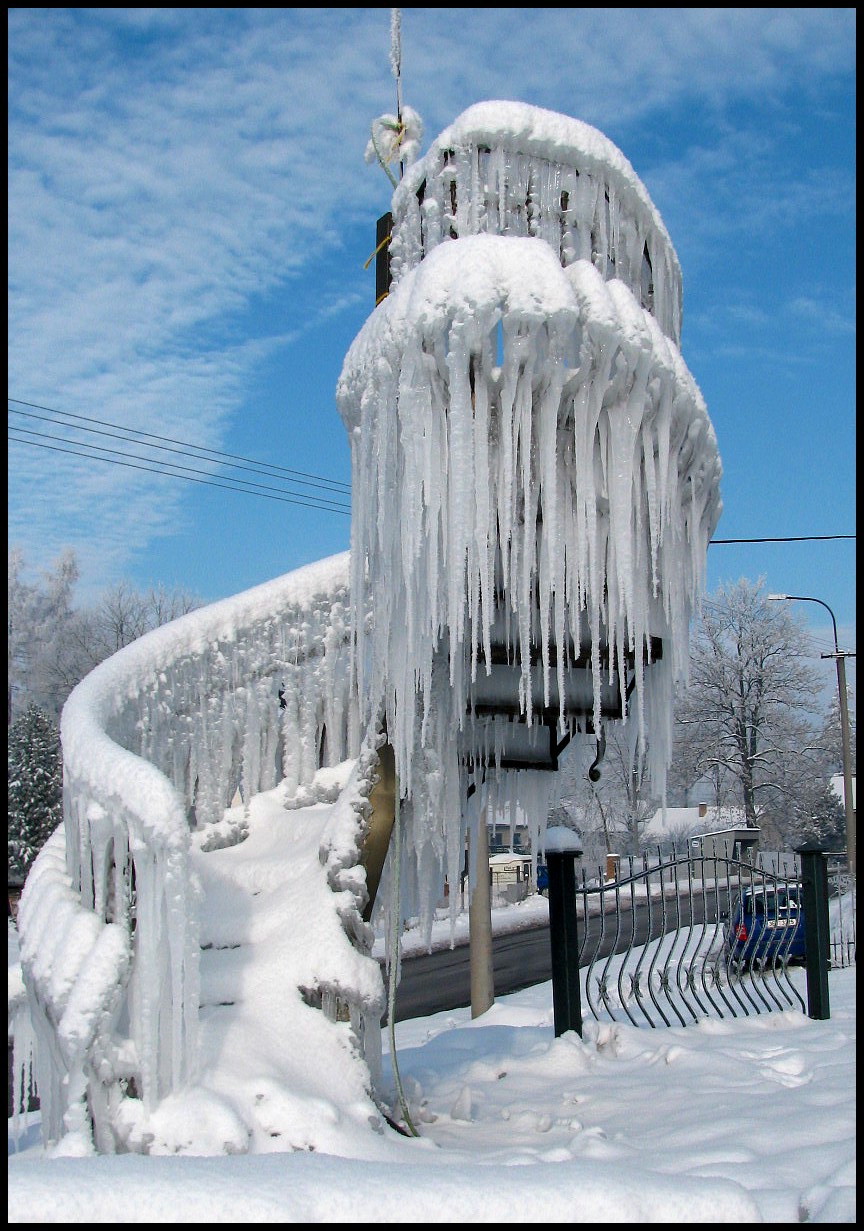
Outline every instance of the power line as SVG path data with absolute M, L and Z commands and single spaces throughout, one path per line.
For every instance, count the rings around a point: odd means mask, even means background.
M 271 493 L 282 490 L 274 488 L 269 491 L 259 490 L 266 485 L 254 484 L 241 486 L 249 481 L 237 479 L 229 483 L 193 476 L 206 473 L 172 463 L 163 463 L 153 466 L 142 465 L 112 457 L 103 457 L 95 453 L 46 444 L 40 441 L 18 437 L 11 434 L 7 437 L 10 441 L 99 461 L 112 465 L 117 465 L 153 473 L 161 476 L 177 478 L 247 494 L 294 504 L 323 511 L 337 512 L 350 515 L 350 506 L 337 504 L 333 502 L 323 503 L 301 493 L 276 495 Z M 191 472 L 189 473 L 176 473 L 176 469 Z M 135 457 L 135 454 L 123 454 L 124 457 Z M 120 453 L 114 450 L 102 450 L 106 452 Z M 103 448 L 100 446 L 85 446 L 89 448 Z M 63 439 L 54 437 L 48 439 Z
M 127 452 L 89 443 L 24 428 L 12 428 L 11 430 L 23 433 L 28 437 L 36 437 L 47 440 L 60 441 L 65 444 L 79 445 L 88 450 L 98 450 L 99 452 L 84 453 L 79 455 L 93 457 L 98 460 L 111 461 L 111 457 L 101 458 L 98 453 L 105 453 L 123 458 L 131 458 L 141 461 L 152 462 L 161 467 L 171 467 L 175 470 L 201 475 L 209 472 L 171 462 Z M 236 479 L 232 476 L 222 476 L 233 483 L 246 484 L 251 488 L 289 493 L 283 488 L 277 488 L 243 479 Z M 331 506 L 344 510 L 347 506 L 338 502 L 317 497 L 321 507 Z M 21 443 L 38 443 L 32 440 L 23 440 L 19 437 L 13 436 L 9 438 Z M 289 492 L 304 499 L 312 499 L 305 493 Z
M 111 422 L 9 397 L 7 401 L 15 404 L 10 409 L 11 413 L 34 418 L 43 417 L 16 410 L 15 406 L 31 407 L 31 411 L 44 411 L 49 414 L 86 423 L 98 424 L 102 427 L 116 429 L 127 434 L 123 439 L 130 438 L 137 443 L 146 443 L 142 438 L 164 442 L 218 458 L 228 459 L 233 463 L 239 462 L 250 463 L 256 467 L 264 467 L 283 474 L 315 481 L 346 492 L 350 490 L 349 484 L 311 473 L 283 467 L 256 459 L 229 453 L 203 446 Z M 77 425 L 61 423 L 60 426 L 73 427 Z M 80 428 L 81 431 L 96 431 L 90 428 Z
M 61 426 L 73 431 L 107 437 L 130 443 L 140 444 L 145 448 L 178 454 L 198 460 L 207 461 L 215 460 L 191 451 L 200 447 L 180 448 L 169 445 L 153 444 L 138 439 L 134 436 L 121 434 L 125 429 L 113 431 L 70 424 L 48 416 L 13 409 L 11 413 L 56 426 Z M 294 475 L 292 471 L 265 463 L 257 463 L 253 465 L 219 461 L 218 465 L 246 471 L 268 477 L 280 478 L 282 474 Z M 302 486 L 318 488 L 324 491 L 342 495 L 342 491 L 334 486 L 329 486 L 330 480 L 319 482 L 291 477 L 290 481 Z M 13 424 L 12 429 L 35 435 L 39 434 Z M 55 437 L 70 443 L 80 443 L 92 447 L 84 441 L 70 441 L 64 437 Z M 48 439 L 56 439 L 49 435 Z
M 337 495 L 350 494 L 350 485 L 315 474 L 279 466 L 275 464 L 202 446 L 133 428 L 89 416 L 85 416 L 14 398 L 8 397 L 11 413 L 42 420 L 79 431 L 112 437 L 167 452 L 172 452 L 202 461 L 222 459 L 233 469 L 242 469 L 267 477 L 294 476 L 289 481 L 305 486 L 320 487 Z M 717 539 L 710 540 L 708 545 L 756 544 L 813 541 L 856 540 L 856 535 L 835 534 Z M 277 498 L 311 507 L 332 508 L 342 512 L 351 511 L 345 506 L 325 500 L 319 507 L 304 492 L 294 492 L 292 501 L 287 494 Z M 48 434 L 47 439 L 58 439 L 67 444 L 73 443 L 126 457 L 160 463 L 158 458 L 142 458 L 136 454 L 129 454 L 81 441 L 71 441 L 64 437 L 53 437 Z M 174 474 L 171 470 L 137 466 L 127 461 L 126 465 L 180 478 L 189 477 L 184 474 Z M 264 491 L 253 491 L 241 486 L 234 487 L 210 480 L 211 485 L 263 495 Z M 90 424 L 98 424 L 103 428 L 114 428 L 115 432 L 88 427 L 78 427 L 76 423 L 63 423 L 64 419 Z M 102 458 L 97 454 L 79 453 L 78 456 L 89 457 L 108 462 L 111 458 Z M 12 425 L 12 431 L 26 432 L 30 435 L 45 435 Z M 165 462 L 164 466 L 173 466 L 178 470 L 193 470 L 175 463 Z M 10 435 L 9 439 L 22 443 L 38 444 L 33 440 L 24 440 Z M 61 419 L 47 419 L 45 415 L 34 414 L 33 411 L 44 411 Z M 226 475 L 231 483 L 241 484 L 249 482 Z M 55 447 L 54 451 L 73 453 L 77 451 Z M 30 412 L 14 409 L 18 406 L 31 407 Z M 148 445 L 146 440 L 162 441 L 167 443 Z M 255 489 L 268 486 L 250 483 L 249 486 Z M 197 475 L 205 472 L 192 471 Z M 53 446 L 40 445 L 46 449 Z M 271 491 L 285 491 L 277 488 Z M 117 432 L 126 434 L 117 436 Z
M 857 535 L 807 535 L 804 536 L 770 537 L 748 538 L 718 539 L 711 539 L 708 545 L 745 544 L 773 543 L 809 541 L 852 540 L 856 539 Z
M 16 425 L 10 425 L 8 430 L 21 433 L 26 436 L 78 445 L 87 450 L 97 450 L 101 453 L 112 454 L 120 457 L 151 462 L 161 466 L 170 466 L 182 471 L 189 470 L 197 474 L 206 474 L 211 472 L 183 466 L 177 463 L 159 458 L 141 455 L 122 450 L 111 449 L 106 446 L 50 433 L 39 432 L 33 429 Z M 144 448 L 172 452 L 197 460 L 206 462 L 211 460 L 185 450 L 135 441 L 112 432 L 99 432 L 98 434 L 121 440 L 127 443 L 140 443 Z M 228 468 L 246 470 L 263 477 L 279 478 L 279 474 L 273 475 L 271 471 L 233 464 Z M 230 475 L 226 475 L 231 482 L 247 483 L 252 487 L 268 487 Z M 74 431 L 86 431 L 91 432 L 98 429 L 80 429 L 71 425 L 61 425 L 57 421 L 48 419 L 47 422 L 57 426 L 68 426 Z M 290 494 L 312 499 L 309 493 L 288 489 Z M 315 496 L 325 504 L 341 504 L 341 501 L 331 501 L 323 496 Z M 21 443 L 37 443 L 34 441 L 24 441 L 19 437 L 9 437 Z M 344 494 L 324 487 L 322 490 L 340 496 Z M 270 490 L 283 491 L 287 490 L 281 487 Z M 309 486 L 320 487 L 316 484 L 305 484 Z M 224 467 L 226 463 L 214 463 Z M 41 420 L 46 417 L 35 416 Z M 303 482 L 297 480 L 291 482 Z

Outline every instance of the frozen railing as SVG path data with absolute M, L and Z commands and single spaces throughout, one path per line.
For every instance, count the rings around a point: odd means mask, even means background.
M 612 142 L 589 124 L 536 107 L 512 102 L 484 102 L 470 107 L 434 141 L 428 153 L 410 167 L 394 192 L 390 269 L 394 284 L 440 242 L 479 233 L 540 238 L 547 242 L 565 268 L 579 260 L 590 261 L 605 280 L 621 279 L 641 306 L 650 311 L 666 335 L 680 346 L 682 311 L 682 279 L 680 266 L 666 228 L 631 164 Z
M 34 863 L 21 898 L 18 920 L 23 972 L 28 995 L 29 1025 L 20 1025 L 19 1062 L 32 1048 L 46 1141 L 94 1127 L 97 1148 L 108 1150 L 112 1102 L 131 1094 L 150 1107 L 189 1078 L 195 1065 L 199 958 L 195 879 L 190 874 L 190 831 L 204 849 L 243 839 L 242 829 L 227 829 L 223 817 L 237 789 L 244 800 L 284 780 L 287 798 L 311 782 L 320 764 L 335 764 L 358 754 L 357 706 L 351 701 L 347 552 L 189 614 L 148 634 L 99 665 L 77 686 L 64 707 L 61 724 L 64 765 L 64 824 Z

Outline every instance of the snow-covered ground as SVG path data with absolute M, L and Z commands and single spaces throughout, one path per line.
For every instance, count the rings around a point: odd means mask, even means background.
M 357 1089 L 340 1102 L 338 1071 L 309 1081 L 322 1061 L 314 1036 L 283 1037 L 272 1015 L 269 1048 L 262 1056 L 260 1025 L 245 1011 L 207 1039 L 232 1059 L 212 1086 L 228 1103 L 265 1066 L 272 1071 L 267 1093 L 282 1136 L 271 1141 L 268 1152 L 204 1157 L 182 1151 L 182 1115 L 175 1127 L 176 1155 L 48 1156 L 39 1142 L 39 1112 L 26 1116 L 16 1150 L 9 1125 L 9 1222 L 446 1222 L 855 1221 L 855 973 L 853 968 L 830 972 L 831 1020 L 815 1021 L 796 1011 L 657 1030 L 588 1020 L 583 1034 L 554 1039 L 550 982 L 502 998 L 473 1022 L 467 1009 L 397 1024 L 397 1065 L 418 1139 L 359 1128 Z M 243 922 L 251 953 L 260 929 L 262 962 L 280 964 L 272 913 L 285 889 L 272 867 L 279 855 L 263 824 L 250 843 L 217 854 L 212 875 L 227 889 L 247 881 L 264 914 Z M 496 931 L 542 921 L 544 898 L 494 912 Z M 222 893 L 205 931 L 232 930 L 230 900 Z M 383 1031 L 384 1077 L 395 1098 L 388 1034 Z M 242 973 L 242 985 L 253 988 L 261 972 L 251 964 Z M 449 924 L 441 922 L 432 941 L 449 943 Z M 294 813 L 294 853 L 306 841 Z M 328 947 L 320 920 L 307 935 Z M 256 851 L 269 869 L 266 885 L 255 868 Z M 289 1003 L 271 986 L 271 1010 Z M 16 954 L 10 945 L 10 995 Z M 212 1001 L 228 999 L 214 983 Z M 804 994 L 804 972 L 792 974 Z
M 316 1152 L 213 1158 L 124 1156 L 46 1159 L 37 1142 L 37 1112 L 17 1154 L 9 1143 L 9 1222 L 517 1222 L 855 1222 L 855 970 L 831 973 L 832 1020 L 818 1023 L 792 1011 L 751 1019 L 653 1031 L 622 1025 L 586 1023 L 585 1035 L 553 1039 L 550 983 L 507 996 L 472 1023 L 468 1009 L 397 1025 L 399 1069 L 421 1139 L 392 1138 L 383 1161 L 378 1138 L 374 1159 L 347 1159 Z

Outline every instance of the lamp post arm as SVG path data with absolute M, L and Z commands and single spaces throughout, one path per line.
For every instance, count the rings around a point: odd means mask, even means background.
M 838 697 L 840 714 L 843 764 L 844 797 L 847 843 L 847 860 L 850 872 L 855 873 L 857 860 L 856 823 L 855 810 L 852 803 L 851 772 L 851 754 L 845 667 L 845 655 L 839 651 L 839 646 L 836 619 L 830 606 L 822 600 L 811 596 L 799 596 L 788 594 L 768 595 L 771 601 L 783 600 L 806 601 L 817 603 L 825 608 L 831 617 L 835 648 L 834 655 L 823 655 L 823 657 L 835 657 L 838 680 Z
M 839 646 L 836 620 L 833 611 L 827 603 L 820 599 L 813 597 L 805 596 L 785 595 L 784 597 L 790 600 L 803 601 L 809 601 L 817 603 L 825 608 L 831 617 L 835 647 L 835 651 L 839 653 Z

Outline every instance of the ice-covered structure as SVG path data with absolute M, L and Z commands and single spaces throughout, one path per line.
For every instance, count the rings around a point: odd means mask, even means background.
M 392 197 L 391 291 L 373 313 L 348 352 L 338 389 L 338 406 L 351 436 L 354 497 L 351 576 L 362 722 L 386 724 L 409 816 L 408 835 L 420 891 L 443 862 L 453 884 L 463 857 L 465 784 L 493 785 L 499 796 L 508 771 L 510 796 L 530 791 L 536 842 L 545 824 L 535 767 L 555 765 L 554 751 L 572 734 L 600 736 L 605 721 L 629 720 L 637 768 L 647 767 L 660 791 L 670 748 L 672 685 L 686 670 L 689 619 L 702 585 L 706 549 L 720 513 L 718 453 L 703 400 L 679 353 L 682 275 L 661 219 L 626 158 L 596 130 L 569 118 L 517 103 L 488 102 L 468 109 L 407 172 Z
M 63 710 L 64 825 L 33 864 L 18 911 L 27 1002 L 17 1006 L 17 1059 L 33 1050 L 46 1138 L 59 1148 L 204 1152 L 317 1148 L 351 1154 L 356 1136 L 381 1127 L 375 1092 L 384 982 L 370 952 L 364 847 L 379 748 L 388 739 L 398 778 L 405 889 L 428 919 L 444 883 L 461 873 L 466 831 L 487 810 L 521 807 L 542 847 L 548 775 L 567 739 L 598 740 L 607 721 L 627 721 L 636 759 L 661 782 L 668 750 L 671 686 L 686 670 L 688 622 L 701 588 L 706 549 L 718 517 L 720 462 L 704 403 L 679 353 L 682 278 L 666 229 L 627 160 L 599 132 L 577 121 L 518 103 L 473 106 L 436 140 L 393 193 L 390 294 L 377 306 L 347 354 L 336 397 L 353 446 L 352 551 L 174 621 L 121 651 L 82 681 Z M 392 853 L 381 882 L 385 894 L 395 883 Z

